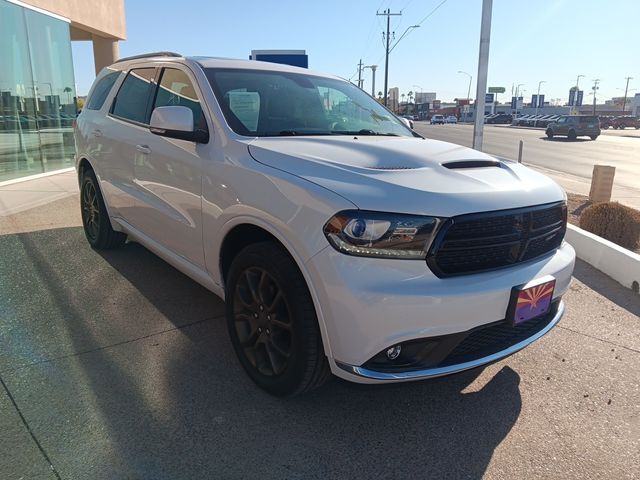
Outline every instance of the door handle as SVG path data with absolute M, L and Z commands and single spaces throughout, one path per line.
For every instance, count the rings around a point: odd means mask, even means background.
M 101 130 L 97 129 L 95 129 L 91 132 L 94 137 L 101 137 L 102 135 L 102 134 Z
M 136 145 L 136 150 L 144 154 L 149 154 L 151 153 L 151 149 L 147 146 L 149 145 L 138 145 L 140 144 Z

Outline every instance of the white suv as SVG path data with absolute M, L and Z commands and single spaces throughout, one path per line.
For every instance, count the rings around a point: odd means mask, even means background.
M 565 193 L 554 182 L 528 168 L 459 146 L 420 137 L 366 93 L 342 79 L 295 67 L 252 61 L 183 57 L 168 52 L 121 60 L 98 74 L 75 130 L 83 223 L 88 241 L 96 249 L 121 247 L 127 238 L 140 243 L 225 300 L 228 330 L 239 361 L 256 384 L 276 395 L 292 395 L 318 386 L 332 374 L 354 382 L 379 383 L 420 379 L 453 373 L 492 362 L 515 352 L 547 333 L 563 315 L 562 295 L 568 288 L 574 264 L 574 249 L 563 241 L 566 227 Z

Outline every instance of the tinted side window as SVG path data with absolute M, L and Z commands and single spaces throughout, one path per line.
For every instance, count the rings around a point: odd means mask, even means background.
M 164 106 L 184 106 L 189 108 L 193 111 L 194 125 L 195 129 L 207 130 L 206 122 L 201 105 L 193 85 L 186 73 L 181 70 L 170 68 L 164 68 L 154 104 L 154 108 Z
M 118 92 L 112 108 L 112 114 L 119 117 L 137 122 L 146 123 L 147 119 L 146 117 L 148 100 L 152 88 L 152 84 L 155 68 L 143 68 L 131 70 L 128 74 Z
M 92 110 L 99 110 L 102 106 L 116 80 L 117 80 L 121 72 L 117 71 L 109 73 L 100 79 L 95 86 L 86 104 L 86 108 Z

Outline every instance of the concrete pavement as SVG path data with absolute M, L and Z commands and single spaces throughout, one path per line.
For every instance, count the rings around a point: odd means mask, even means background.
M 547 139 L 541 129 L 517 128 L 493 125 L 485 125 L 483 150 L 488 153 L 515 160 L 518 156 L 519 141 L 523 139 L 523 163 L 536 169 L 553 178 L 568 191 L 585 195 L 589 193 L 593 165 L 598 164 L 611 165 L 616 167 L 613 195 L 613 199 L 640 210 L 640 130 L 631 129 L 619 130 L 607 130 L 595 141 L 585 138 L 580 138 L 576 141 L 569 141 L 563 138 Z M 430 125 L 425 122 L 415 122 L 415 130 L 426 137 L 467 146 L 472 146 L 473 125 Z
M 483 369 L 432 381 L 386 386 L 361 386 L 335 380 L 319 390 L 295 399 L 274 399 L 255 387 L 240 368 L 227 338 L 221 301 L 136 243 L 129 243 L 121 250 L 100 253 L 89 249 L 81 231 L 77 194 L 0 219 L 0 452 L 0 478 L 49 478 L 78 479 L 275 478 L 604 479 L 640 478 L 640 298 L 579 261 L 567 302 L 567 314 L 560 325 L 539 342 L 508 359 Z

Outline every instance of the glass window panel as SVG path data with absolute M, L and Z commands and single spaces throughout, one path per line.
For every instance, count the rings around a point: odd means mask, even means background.
M 114 84 L 120 75 L 121 71 L 117 71 L 109 73 L 100 79 L 93 89 L 87 101 L 86 108 L 92 110 L 100 110 L 102 107 Z
M 155 101 L 154 108 L 162 106 L 168 106 L 172 105 L 185 106 L 191 109 L 193 113 L 194 125 L 196 129 L 206 130 L 207 128 L 200 101 L 197 96 L 195 89 L 187 74 L 180 69 L 164 68 Z
M 48 171 L 73 166 L 73 161 L 75 148 L 73 139 L 72 122 L 76 114 L 76 98 L 70 37 L 69 23 L 29 9 L 24 9 L 25 21 L 27 28 L 29 54 L 33 75 L 32 90 L 35 104 L 37 128 L 39 132 L 43 170 Z
M 40 154 L 40 140 L 37 128 L 37 111 L 34 97 L 33 80 L 28 44 L 27 31 L 24 16 L 24 8 L 8 2 L 0 0 L 0 44 L 2 48 L 0 55 L 0 181 L 43 172 Z
M 112 112 L 115 116 L 134 121 L 143 123 L 147 123 L 146 113 L 149 95 L 150 95 L 155 68 L 142 68 L 131 70 L 128 74 L 118 92 L 113 105 Z

